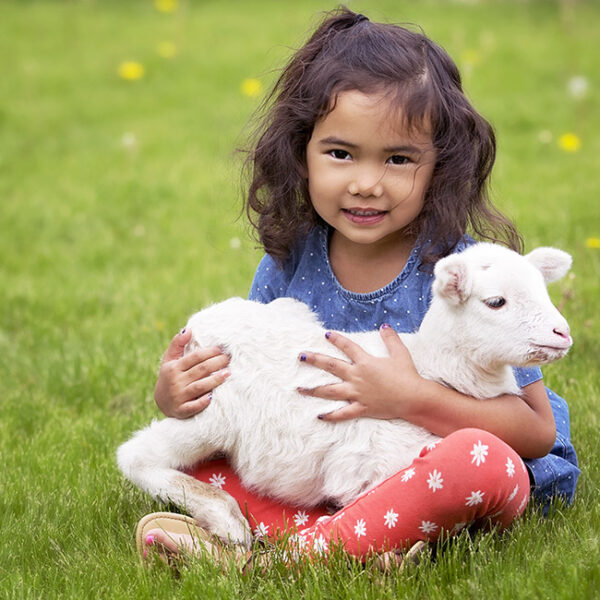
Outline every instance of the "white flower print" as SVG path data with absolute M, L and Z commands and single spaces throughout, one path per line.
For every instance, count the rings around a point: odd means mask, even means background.
M 427 534 L 435 532 L 435 531 L 438 527 L 439 526 L 435 523 L 430 521 L 422 521 L 422 523 L 420 527 L 419 528 L 423 533 Z
M 393 509 L 389 509 L 387 513 L 384 516 L 384 522 L 387 527 L 391 529 L 391 528 L 395 527 L 399 516 Z
M 442 482 L 443 484 L 443 479 L 440 472 L 439 473 L 435 468 L 432 473 L 429 473 L 429 477 L 427 481 L 428 486 L 434 494 L 437 489 L 442 489 L 443 487 Z
M 439 441 L 435 441 L 426 445 L 426 449 L 429 451 L 433 450 L 439 443 Z
M 413 476 L 414 478 L 415 472 L 416 472 L 414 467 L 411 467 L 404 472 L 401 477 L 401 482 L 405 482 L 409 481 Z
M 512 478 L 515 472 L 515 467 L 513 461 L 509 458 L 511 457 L 507 457 L 506 467 L 506 471 L 509 478 Z
M 298 534 L 290 535 L 289 541 L 289 545 L 291 549 L 293 559 L 298 560 L 301 554 L 307 545 L 307 541 L 306 536 Z
M 215 474 L 217 473 L 213 473 L 213 474 L 209 479 L 209 483 L 215 487 L 222 489 L 225 483 L 226 479 L 221 473 Z
M 318 536 L 320 537 L 314 539 L 313 546 L 313 550 L 319 554 L 322 554 L 326 552 L 328 548 L 328 545 L 323 535 L 322 534 Z
M 520 513 L 524 508 L 528 500 L 528 496 L 526 495 L 525 495 L 522 500 L 518 508 L 518 513 Z
M 472 491 L 470 496 L 466 497 L 466 501 L 465 505 L 471 507 L 479 504 L 483 502 L 483 497 L 485 493 L 480 490 Z
M 519 485 L 517 484 L 514 489 L 513 491 L 507 500 L 507 504 L 513 500 L 516 496 L 518 492 L 519 489 Z
M 299 510 L 293 517 L 296 526 L 299 527 L 303 525 L 309 520 L 309 516 L 305 511 Z
M 483 445 L 479 439 L 478 444 L 474 444 L 473 449 L 470 453 L 473 456 L 472 463 L 476 463 L 476 466 L 479 467 L 481 463 L 484 463 L 488 454 L 488 445 Z
M 269 534 L 268 533 L 269 526 L 264 524 L 263 522 L 260 522 L 257 526 L 254 531 L 254 535 L 257 537 L 265 537 Z
M 366 524 L 364 520 L 365 519 L 361 519 L 359 520 L 358 520 L 354 528 L 355 533 L 358 539 L 362 536 L 366 536 Z

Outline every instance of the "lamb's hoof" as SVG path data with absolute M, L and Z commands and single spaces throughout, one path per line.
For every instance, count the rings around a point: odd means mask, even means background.
M 212 534 L 216 536 L 225 544 L 235 546 L 240 546 L 246 549 L 251 549 L 253 542 L 253 537 L 248 522 L 244 519 L 229 518 L 215 527 L 213 523 L 209 528 Z

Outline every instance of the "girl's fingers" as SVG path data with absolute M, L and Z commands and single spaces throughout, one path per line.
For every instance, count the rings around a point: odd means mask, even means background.
M 332 412 L 320 415 L 318 418 L 327 422 L 339 422 L 362 417 L 367 413 L 367 408 L 359 402 L 352 402 L 346 406 Z
M 186 371 L 207 360 L 216 356 L 223 354 L 223 350 L 216 346 L 214 347 L 202 348 L 189 353 L 181 358 L 178 363 L 178 368 L 182 371 Z
M 347 378 L 348 369 L 351 365 L 349 362 L 329 356 L 321 354 L 309 352 L 303 352 L 298 357 L 300 361 L 309 364 L 334 375 L 344 380 Z
M 328 340 L 331 343 L 340 350 L 354 362 L 357 362 L 365 353 L 361 346 L 339 333 L 332 331 L 328 331 L 325 335 Z
M 408 354 L 408 350 L 395 330 L 389 324 L 383 324 L 380 329 L 380 334 L 391 356 L 396 357 L 403 354 Z
M 298 392 L 304 395 L 317 397 L 322 399 L 335 400 L 348 400 L 348 395 L 349 393 L 347 387 L 344 383 L 339 383 L 337 384 L 332 384 L 320 386 L 309 389 L 298 389 Z
M 185 345 L 190 341 L 192 333 L 190 329 L 184 329 L 174 336 L 171 341 L 163 357 L 164 362 L 178 359 L 182 357 Z
M 212 400 L 212 394 L 208 393 L 199 398 L 186 402 L 179 407 L 178 411 L 177 418 L 182 419 L 189 418 L 201 412 L 208 407 Z
M 203 379 L 224 368 L 229 364 L 230 358 L 228 355 L 219 353 L 219 354 L 194 365 L 184 372 L 186 384 Z
M 230 375 L 230 371 L 226 368 L 218 371 L 209 376 L 191 383 L 185 388 L 185 393 L 190 399 L 189 401 L 196 398 L 199 398 L 209 393 L 226 380 Z

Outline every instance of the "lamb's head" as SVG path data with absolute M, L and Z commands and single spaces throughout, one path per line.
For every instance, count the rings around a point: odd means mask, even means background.
M 457 337 L 458 346 L 483 365 L 509 364 L 515 366 L 530 366 L 552 362 L 564 356 L 572 344 L 568 323 L 552 303 L 547 292 L 546 284 L 559 279 L 567 273 L 571 265 L 571 257 L 563 251 L 552 248 L 538 248 L 524 256 L 498 245 L 483 243 L 471 246 L 461 253 L 452 255 L 440 260 L 435 266 L 435 280 L 433 285 L 434 303 L 439 313 L 439 328 L 452 328 Z

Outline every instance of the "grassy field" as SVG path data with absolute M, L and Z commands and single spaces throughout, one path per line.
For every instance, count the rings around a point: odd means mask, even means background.
M 0 597 L 5 598 L 553 598 L 595 598 L 600 585 L 600 469 L 598 465 L 600 214 L 600 81 L 598 39 L 600 8 L 597 2 L 377 0 L 347 3 L 376 20 L 417 23 L 448 50 L 463 69 L 466 89 L 478 108 L 496 125 L 500 152 L 494 179 L 494 198 L 522 229 L 527 246 L 556 245 L 574 254 L 573 275 L 551 289 L 571 324 L 576 346 L 565 360 L 544 370 L 547 383 L 570 401 L 573 436 L 583 472 L 573 507 L 556 506 L 546 520 L 533 510 L 508 534 L 459 539 L 439 553 L 437 561 L 387 578 L 339 560 L 292 574 L 276 568 L 271 573 L 223 576 L 210 564 L 194 564 L 177 579 L 166 569 L 144 570 L 136 560 L 132 532 L 138 517 L 160 506 L 124 482 L 115 468 L 114 450 L 128 435 L 158 413 L 151 398 L 159 356 L 188 315 L 210 301 L 246 293 L 260 254 L 238 216 L 240 203 L 239 157 L 233 151 L 244 144 L 247 122 L 278 67 L 318 21 L 317 13 L 335 6 L 322 0 L 182 1 L 169 13 L 169 2 L 133 1 L 0 1 L 0 423 Z M 131 81 L 118 75 L 124 61 L 138 61 L 144 75 Z

